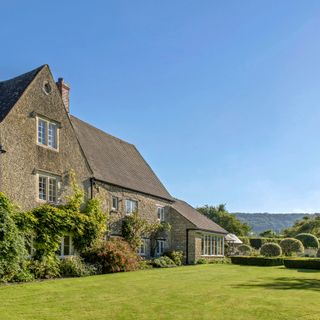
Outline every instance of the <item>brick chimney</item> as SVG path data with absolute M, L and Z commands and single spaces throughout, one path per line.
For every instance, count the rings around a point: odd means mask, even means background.
M 70 87 L 69 85 L 65 83 L 63 78 L 58 78 L 58 82 L 56 83 L 62 98 L 63 102 L 68 113 L 70 113 L 70 106 L 69 95 Z

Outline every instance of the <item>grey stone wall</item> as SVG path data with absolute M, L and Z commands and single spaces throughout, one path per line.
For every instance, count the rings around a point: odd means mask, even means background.
M 0 190 L 19 205 L 22 209 L 27 210 L 39 205 L 37 178 L 36 174 L 39 170 L 51 173 L 61 177 L 62 185 L 60 191 L 60 196 L 62 200 L 71 192 L 68 186 L 68 175 L 71 169 L 75 170 L 79 182 L 89 193 L 91 172 L 83 155 L 77 140 L 70 121 L 55 83 L 48 68 L 44 67 L 39 73 L 14 107 L 0 125 L 0 142 L 4 147 L 7 153 L 0 155 Z M 37 144 L 37 122 L 34 113 L 38 114 L 61 124 L 59 131 L 59 152 L 55 151 Z M 47 95 L 43 90 L 43 85 L 44 81 L 48 81 L 52 88 L 52 92 Z
M 169 217 L 169 222 L 171 225 L 170 240 L 170 244 L 171 250 L 183 251 L 184 255 L 184 262 L 186 262 L 186 256 L 187 252 L 186 248 L 187 244 L 187 229 L 192 229 L 196 227 L 189 221 L 177 212 L 175 209 L 171 208 L 170 210 Z
M 96 181 L 93 190 L 93 195 L 101 200 L 103 207 L 110 215 L 110 219 L 112 222 L 110 226 L 112 235 L 121 235 L 121 228 L 123 219 L 126 215 L 125 208 L 125 200 L 128 199 L 133 200 L 138 202 L 138 213 L 150 223 L 156 222 L 158 218 L 157 213 L 157 208 L 160 206 L 165 208 L 165 221 L 170 223 L 169 218 L 170 206 L 171 202 L 166 200 L 151 196 L 152 195 L 147 195 L 116 186 L 111 185 L 102 182 Z M 119 198 L 119 207 L 118 211 L 112 211 L 112 196 Z M 169 235 L 164 235 L 166 242 L 166 249 L 170 250 L 170 240 Z M 150 257 L 150 245 L 148 251 L 147 257 Z

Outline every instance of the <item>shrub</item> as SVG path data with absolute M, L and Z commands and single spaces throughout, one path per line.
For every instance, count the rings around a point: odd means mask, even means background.
M 238 252 L 239 250 L 240 254 L 245 255 L 250 255 L 252 251 L 252 249 L 249 245 L 243 244 L 238 247 Z
M 306 248 L 319 248 L 319 241 L 316 236 L 312 235 L 314 234 L 306 233 L 299 233 L 295 238 L 301 241 L 305 249 Z
M 97 272 L 96 268 L 92 265 L 85 264 L 83 260 L 78 256 L 68 256 L 70 257 L 65 257 L 62 261 L 61 259 L 60 268 L 60 272 L 61 276 L 74 277 L 79 277 L 92 275 L 96 273 Z
M 286 238 L 282 240 L 281 239 L 280 245 L 282 249 L 284 255 L 289 256 L 294 255 L 292 254 L 302 253 L 304 252 L 304 248 L 302 243 L 300 240 L 292 238 Z
M 296 259 L 286 259 L 284 260 L 284 264 L 286 268 L 290 268 L 309 269 L 320 269 L 320 259 L 304 258 L 300 258 Z
M 248 237 L 238 237 L 243 243 L 244 244 L 250 245 L 250 241 Z
M 201 258 L 197 260 L 196 263 L 197 264 L 207 264 L 208 262 L 205 258 Z
M 114 237 L 106 241 L 102 241 L 90 248 L 82 254 L 85 261 L 90 264 L 94 265 L 99 269 L 101 273 L 107 273 L 120 272 L 131 271 L 139 269 L 139 264 L 140 258 L 127 242 L 122 239 L 118 237 Z
M 264 244 L 263 244 L 260 250 L 260 254 L 267 257 L 272 257 L 281 256 L 282 254 L 282 250 L 280 246 L 276 243 L 266 243 Z
M 183 251 L 169 251 L 165 253 L 165 256 L 168 256 L 177 266 L 181 266 L 182 265 L 183 257 Z
M 165 268 L 176 267 L 176 265 L 173 260 L 172 260 L 167 256 L 161 256 L 163 257 L 156 258 L 151 261 L 152 265 L 157 268 Z
M 320 247 L 317 252 L 317 257 L 320 257 Z
M 283 258 L 279 257 L 252 257 L 236 256 L 232 256 L 230 261 L 234 264 L 244 265 L 261 266 L 278 266 L 283 265 Z
M 15 223 L 14 218 L 16 214 L 14 207 L 4 195 L 0 192 L 0 282 L 14 281 L 14 278 L 18 276 L 19 274 L 24 273 L 24 261 L 27 254 L 25 247 L 23 236 L 19 231 Z
M 152 267 L 152 262 L 148 260 L 142 260 L 140 261 L 139 262 L 139 269 L 142 270 L 152 269 L 153 265 Z
M 230 258 L 224 257 L 222 258 L 217 258 L 209 261 L 209 264 L 230 264 L 231 262 Z
M 35 278 L 40 279 L 48 279 L 53 278 L 60 277 L 60 260 L 55 256 L 45 256 L 38 260 L 30 260 L 29 268 L 30 272 L 34 275 Z
M 265 243 L 265 239 L 260 237 L 256 238 L 249 238 L 250 244 L 250 246 L 258 250 L 258 248 L 259 250 L 264 243 Z

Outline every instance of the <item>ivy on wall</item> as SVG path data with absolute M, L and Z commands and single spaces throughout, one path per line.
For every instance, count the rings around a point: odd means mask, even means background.
M 122 234 L 124 238 L 131 246 L 135 251 L 141 246 L 142 242 L 142 237 L 146 237 L 150 239 L 151 247 L 151 254 L 153 257 L 156 247 L 156 239 L 166 236 L 166 232 L 171 229 L 171 224 L 164 222 L 159 222 L 151 223 L 139 215 L 137 211 L 130 215 L 125 217 L 122 224 Z

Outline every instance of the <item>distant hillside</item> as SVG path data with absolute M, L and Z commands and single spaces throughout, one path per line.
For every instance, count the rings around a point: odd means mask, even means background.
M 305 216 L 312 216 L 317 214 L 293 213 L 271 213 L 273 214 L 267 213 L 232 213 L 235 215 L 242 221 L 247 223 L 252 227 L 252 231 L 258 234 L 266 230 L 270 229 L 278 233 L 284 229 L 292 226 L 296 220 L 300 220 Z

